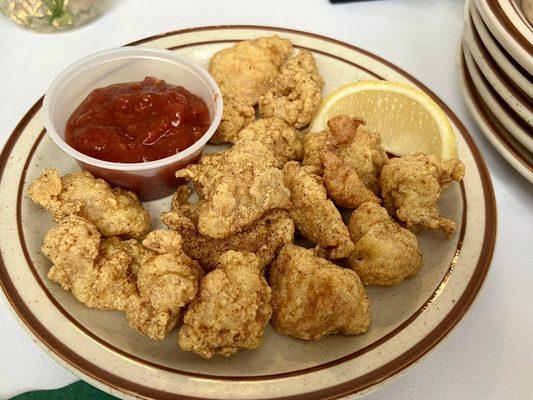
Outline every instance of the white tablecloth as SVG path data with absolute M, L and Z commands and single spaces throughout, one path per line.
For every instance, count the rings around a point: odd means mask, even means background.
M 333 5 L 325 0 L 246 0 L 222 1 L 194 0 L 184 1 L 168 0 L 162 1 L 129 0 L 115 2 L 114 7 L 100 19 L 77 30 L 55 34 L 38 34 L 19 28 L 5 19 L 0 19 L 0 142 L 4 141 L 24 114 L 45 91 L 52 79 L 67 65 L 88 54 L 163 32 L 189 27 L 224 24 L 259 24 L 293 28 L 325 35 L 351 43 L 371 51 L 402 67 L 433 89 L 458 115 L 473 135 L 489 166 L 497 197 L 499 222 L 497 247 L 487 280 L 477 300 L 461 323 L 440 346 L 421 362 L 367 398 L 372 399 L 468 399 L 472 400 L 531 399 L 533 392 L 533 187 L 507 164 L 475 126 L 462 98 L 456 69 L 456 53 L 463 26 L 463 2 L 459 0 L 387 0 Z M 58 388 L 78 379 L 43 353 L 18 326 L 4 302 L 0 300 L 0 398 L 4 399 L 28 390 Z

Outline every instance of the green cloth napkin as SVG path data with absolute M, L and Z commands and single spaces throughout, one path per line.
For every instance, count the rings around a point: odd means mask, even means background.
M 101 391 L 82 381 L 79 381 L 62 388 L 53 390 L 47 390 L 33 391 L 21 394 L 14 397 L 10 400 L 74 400 L 72 399 L 81 400 L 112 400 L 117 398 Z

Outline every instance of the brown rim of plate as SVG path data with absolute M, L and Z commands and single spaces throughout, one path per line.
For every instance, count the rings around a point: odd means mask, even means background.
M 479 18 L 475 19 L 472 16 L 472 10 L 471 8 L 469 17 L 472 19 L 474 29 L 479 36 L 478 29 L 479 31 L 478 23 L 476 23 L 476 19 L 481 24 L 482 24 L 487 34 L 492 42 L 500 51 L 506 58 L 508 62 L 512 64 L 518 71 L 526 79 L 533 84 L 531 76 L 509 53 L 499 42 L 486 24 L 477 8 L 475 2 L 471 2 L 471 7 L 474 8 Z M 485 48 L 487 47 L 482 40 Z
M 525 38 L 522 34 L 514 25 L 502 8 L 498 0 L 484 0 L 498 21 L 504 28 L 511 37 L 531 56 L 533 56 L 533 46 L 526 37 Z
M 510 0 L 509 3 L 515 12 L 516 14 L 528 29 L 532 32 L 533 32 L 533 28 L 532 28 L 531 24 L 524 15 L 522 11 L 517 8 L 517 6 L 513 0 Z M 520 0 L 521 4 L 523 0 Z
M 238 29 L 259 29 L 304 35 L 346 47 L 376 60 L 406 77 L 416 84 L 436 101 L 447 113 L 461 133 L 474 157 L 482 183 L 485 205 L 485 230 L 479 259 L 473 274 L 465 290 L 452 309 L 436 327 L 418 343 L 395 359 L 367 374 L 341 384 L 309 393 L 292 396 L 289 399 L 328 398 L 336 398 L 364 390 L 386 379 L 404 369 L 422 357 L 446 336 L 468 310 L 483 283 L 492 258 L 496 234 L 496 211 L 494 194 L 489 174 L 483 159 L 472 138 L 455 114 L 432 92 L 424 85 L 398 67 L 369 52 L 343 42 L 319 35 L 290 29 L 248 25 L 224 25 L 183 29 L 158 35 L 137 41 L 129 44 L 135 45 L 178 34 L 209 30 Z M 12 307 L 31 332 L 51 351 L 76 370 L 98 382 L 124 393 L 164 399 L 196 399 L 192 397 L 177 395 L 147 387 L 112 374 L 84 359 L 67 347 L 52 335 L 44 340 L 43 333 L 50 333 L 31 312 L 16 291 L 10 279 L 0 254 L 0 283 Z M 25 127 L 41 106 L 42 98 L 29 111 L 22 119 L 8 139 L 0 156 L 0 179 L 4 171 L 10 153 Z M 254 377 L 245 377 L 249 380 L 258 380 Z M 220 380 L 220 375 L 213 378 Z
M 521 151 L 517 149 L 517 146 L 509 140 L 511 134 L 499 123 L 486 104 L 475 86 L 468 70 L 463 50 L 461 50 L 461 62 L 463 67 L 462 70 L 464 80 L 467 91 L 474 105 L 486 124 L 490 129 L 496 139 L 522 164 L 530 171 L 533 171 L 533 166 L 529 160 L 525 157 Z M 498 96 L 485 80 L 487 90 L 489 90 L 493 95 Z M 499 103 L 503 107 L 504 101 Z
M 479 74 L 488 91 L 498 100 L 498 103 L 515 123 L 521 127 L 528 135 L 532 135 L 531 131 L 533 127 L 526 122 L 516 111 L 512 109 L 509 105 L 494 88 L 490 83 L 477 63 L 476 58 L 472 55 L 475 64 L 476 70 Z M 478 39 L 477 32 L 475 32 L 474 35 L 476 43 L 483 54 L 483 56 L 490 68 L 497 74 L 496 68 L 503 74 L 504 74 L 489 56 L 486 49 Z M 508 87 L 506 75 L 497 77 Z M 531 104 L 533 103 L 533 99 L 527 103 L 528 110 L 533 111 Z M 472 54 L 471 50 L 469 48 L 470 54 Z M 482 102 L 486 105 L 485 101 Z M 520 98 L 521 103 L 523 104 Z
M 470 22 L 473 29 L 471 29 L 473 38 L 486 63 L 496 76 L 498 80 L 520 103 L 524 107 L 529 111 L 533 113 L 533 105 L 532 107 L 533 100 L 524 92 L 514 84 L 514 83 L 496 63 L 483 43 L 475 27 L 475 25 L 471 16 L 469 16 Z M 478 61 L 473 57 L 474 60 L 479 67 Z M 484 77 L 483 70 L 481 72 Z M 498 95 L 498 99 L 502 97 Z M 524 123 L 526 122 L 519 118 Z M 532 128 L 529 126 L 528 130 Z

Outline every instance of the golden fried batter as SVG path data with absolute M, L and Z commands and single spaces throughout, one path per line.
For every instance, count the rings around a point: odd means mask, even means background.
M 219 153 L 207 155 L 201 158 L 200 163 L 177 171 L 175 175 L 193 181 L 197 191 L 202 198 L 199 204 L 197 225 L 199 233 L 218 239 L 223 239 L 248 227 L 270 210 L 279 209 L 286 209 L 290 207 L 290 192 L 284 185 L 281 171 L 275 167 L 277 161 L 268 147 L 258 141 L 241 141 L 230 149 Z
M 380 181 L 384 203 L 388 211 L 404 223 L 409 230 L 416 232 L 424 227 L 436 231 L 441 229 L 449 239 L 455 232 L 455 222 L 440 215 L 437 203 L 442 193 L 443 189 L 447 188 L 452 181 L 462 181 L 464 174 L 464 164 L 458 159 L 445 160 L 429 154 L 419 153 L 411 156 L 392 159 L 388 165 L 382 169 Z
M 285 185 L 290 189 L 292 206 L 289 211 L 290 215 L 301 234 L 321 247 L 328 251 L 329 257 L 335 259 L 347 257 L 353 252 L 354 246 L 350 238 L 347 228 L 344 224 L 340 213 L 334 205 L 327 197 L 326 191 L 319 176 L 313 173 L 315 169 L 311 166 L 301 167 L 297 162 L 293 161 L 287 163 L 283 169 Z
M 304 136 L 304 153 L 302 163 L 303 166 L 312 166 L 316 167 L 317 174 L 322 175 L 323 171 L 322 163 L 320 159 L 320 153 L 324 150 L 326 143 L 326 137 L 327 131 L 323 131 L 318 133 L 309 133 Z
M 240 131 L 254 121 L 255 121 L 255 107 L 236 102 L 232 102 L 230 99 L 226 98 L 224 100 L 223 112 L 220 124 L 217 130 L 208 142 L 214 144 L 233 143 L 236 139 L 236 137 Z
M 376 195 L 380 192 L 378 181 L 381 169 L 388 161 L 387 155 L 380 145 L 380 136 L 362 129 L 363 120 L 353 119 L 345 115 L 339 115 L 327 121 L 329 129 L 326 136 L 326 147 L 319 155 L 324 168 L 324 182 L 330 196 L 339 206 L 350 208 L 356 208 L 364 202 L 371 201 L 379 204 L 380 200 Z
M 268 89 L 271 81 L 276 75 L 280 67 L 285 61 L 292 50 L 292 45 L 289 40 L 282 39 L 275 35 L 274 36 L 239 42 L 230 48 L 224 49 L 214 54 L 210 61 L 209 71 L 221 89 L 224 101 L 224 110 L 222 123 L 217 132 L 213 137 L 212 143 L 224 143 L 233 141 L 236 134 L 249 123 L 253 121 L 255 114 L 254 107 L 260 98 Z
M 228 251 L 221 256 L 216 269 L 207 274 L 200 284 L 200 290 L 198 295 L 190 305 L 184 316 L 184 323 L 179 333 L 179 346 L 186 351 L 193 351 L 205 358 L 210 358 L 217 353 L 227 357 L 240 349 L 257 349 L 262 343 L 264 329 L 272 315 L 272 308 L 270 304 L 271 292 L 269 287 L 261 272 L 259 259 L 253 254 Z
M 273 80 L 270 89 L 259 99 L 259 110 L 261 117 L 265 118 L 272 117 L 280 118 L 290 125 L 298 129 L 304 128 L 308 125 L 319 106 L 321 101 L 321 93 L 323 85 L 323 80 L 320 76 L 313 55 L 307 50 L 301 50 L 298 54 L 290 59 L 281 67 L 279 72 Z
M 128 323 L 136 330 L 154 339 L 163 340 L 177 324 L 182 309 L 192 301 L 197 294 L 199 281 L 204 274 L 198 263 L 187 256 L 183 253 L 181 236 L 177 232 L 169 231 L 151 231 L 143 241 L 143 246 L 152 252 L 145 256 L 137 272 L 137 281 L 138 295 L 129 297 L 126 309 Z
M 179 320 L 181 309 L 191 302 L 197 293 L 199 280 L 204 274 L 198 263 L 184 254 L 181 248 L 181 236 L 175 231 L 154 231 L 149 233 L 141 245 L 134 238 L 126 241 L 113 237 L 102 240 L 100 234 L 94 225 L 83 217 L 72 215 L 64 218 L 46 234 L 42 249 L 43 253 L 54 263 L 48 274 L 51 280 L 57 282 L 66 290 L 70 291 L 79 301 L 92 308 L 125 311 L 130 326 L 154 339 L 163 339 L 175 326 Z
M 140 238 L 146 234 L 150 226 L 150 217 L 134 193 L 126 191 L 120 188 L 111 188 L 108 183 L 101 179 L 97 179 L 93 175 L 86 171 L 68 174 L 60 178 L 58 171 L 54 169 L 46 169 L 39 178 L 32 183 L 29 189 L 29 195 L 33 201 L 41 205 L 51 213 L 56 221 L 68 215 L 78 215 L 84 217 L 96 226 L 103 236 L 127 236 L 135 238 Z
M 294 224 L 285 210 L 275 210 L 266 214 L 250 226 L 242 231 L 229 236 L 223 239 L 216 239 L 200 234 L 197 229 L 194 205 L 186 202 L 190 191 L 186 186 L 180 186 L 173 200 L 172 211 L 163 213 L 161 219 L 168 227 L 177 231 L 182 236 L 184 253 L 197 260 L 205 270 L 212 270 L 222 254 L 229 250 L 244 252 L 252 252 L 259 258 L 262 269 L 271 262 L 281 247 L 285 244 L 292 243 L 294 235 Z
M 270 269 L 269 281 L 272 291 L 273 325 L 278 332 L 304 340 L 317 340 L 331 334 L 356 335 L 367 331 L 370 323 L 370 308 L 368 299 L 361 281 L 355 272 L 349 269 L 339 267 L 327 260 L 316 256 L 312 250 L 306 249 L 293 245 L 285 245 Z
M 70 291 L 79 301 L 92 308 L 111 310 L 124 310 L 128 297 L 136 293 L 135 277 L 130 267 L 131 259 L 126 248 L 118 238 L 114 237 L 101 241 L 100 234 L 94 225 L 84 218 L 72 215 L 60 220 L 57 226 L 53 228 L 46 234 L 42 247 L 43 254 L 49 258 L 53 264 L 48 273 L 49 279 L 58 283 L 66 290 Z
M 396 285 L 405 279 L 415 275 L 419 270 L 422 264 L 422 256 L 419 249 L 416 236 L 408 230 L 402 227 L 391 218 L 386 209 L 374 203 L 368 202 L 363 204 L 352 214 L 348 226 L 352 239 L 355 244 L 355 250 L 348 260 L 348 265 L 356 271 L 365 285 L 381 285 L 385 286 Z
M 292 160 L 301 160 L 303 153 L 303 147 L 301 139 L 298 132 L 293 128 L 285 123 L 284 121 L 277 118 L 266 118 L 255 121 L 239 132 L 236 138 L 238 140 L 243 140 L 258 141 L 266 145 L 273 153 L 278 162 L 276 166 L 282 168 L 285 163 Z

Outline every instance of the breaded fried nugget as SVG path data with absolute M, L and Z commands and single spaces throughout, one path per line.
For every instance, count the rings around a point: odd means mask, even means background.
M 228 250 L 243 252 L 252 252 L 259 258 L 262 270 L 271 262 L 281 247 L 286 244 L 293 242 L 294 232 L 294 224 L 285 210 L 275 210 L 266 214 L 250 226 L 242 231 L 222 239 L 216 239 L 200 234 L 197 229 L 197 220 L 194 205 L 187 202 L 190 191 L 186 186 L 179 186 L 173 201 L 172 211 L 163 213 L 161 219 L 168 227 L 177 231 L 182 236 L 184 253 L 197 260 L 204 269 L 208 271 L 214 268 L 220 256 Z
M 327 194 L 319 176 L 313 173 L 315 170 L 313 166 L 301 167 L 296 161 L 287 163 L 283 169 L 283 176 L 286 186 L 290 189 L 292 206 L 288 212 L 302 235 L 327 251 L 330 258 L 336 259 L 347 257 L 353 252 L 354 247 L 340 213 L 333 203 L 327 198 Z
M 323 179 L 329 195 L 339 206 L 350 208 L 356 208 L 363 203 L 369 201 L 380 204 L 380 199 L 376 196 L 380 191 L 378 180 L 382 167 L 388 162 L 388 158 L 380 143 L 379 135 L 362 129 L 363 121 L 343 115 L 339 115 L 327 121 L 329 129 L 326 136 L 326 146 L 319 156 L 324 167 Z
M 212 56 L 208 70 L 220 87 L 223 94 L 230 94 L 232 98 L 249 105 L 255 105 L 261 95 L 267 91 L 271 80 L 276 76 L 279 68 L 285 61 L 292 50 L 292 43 L 288 40 L 273 34 L 273 36 L 238 42 L 234 46 L 219 51 Z
M 224 108 L 222 122 L 217 132 L 210 141 L 214 143 L 224 143 L 233 141 L 236 134 L 249 123 L 255 119 L 255 112 L 254 107 L 260 98 L 268 89 L 271 81 L 276 75 L 280 67 L 285 61 L 292 50 L 292 43 L 275 35 L 270 37 L 265 37 L 239 42 L 230 48 L 224 49 L 214 54 L 210 61 L 209 71 L 221 89 L 224 101 Z
M 416 236 L 408 230 L 402 227 L 391 218 L 386 209 L 374 203 L 368 202 L 361 205 L 357 210 L 352 213 L 348 226 L 352 239 L 355 244 L 355 250 L 348 260 L 348 265 L 356 271 L 365 285 L 381 285 L 385 286 L 396 285 L 405 279 L 417 274 L 422 264 L 422 256 L 420 252 Z
M 175 176 L 194 181 L 196 190 L 202 198 L 198 207 L 198 218 L 197 225 L 199 233 L 218 239 L 223 239 L 248 227 L 269 211 L 277 209 L 286 209 L 290 207 L 290 192 L 284 185 L 281 171 L 275 167 L 277 161 L 268 147 L 258 141 L 241 141 L 230 149 L 219 153 L 207 155 L 201 158 L 199 163 L 177 171 Z
M 140 238 L 148 232 L 150 225 L 150 217 L 134 193 L 118 188 L 111 188 L 108 183 L 101 179 L 96 179 L 90 172 L 85 171 L 68 174 L 60 178 L 58 171 L 54 169 L 46 169 L 39 178 L 32 183 L 29 189 L 29 195 L 33 201 L 41 205 L 51 213 L 56 221 L 68 215 L 78 215 L 84 217 L 96 226 L 103 236 L 126 236 L 134 238 Z
M 184 254 L 182 250 L 182 238 L 176 231 L 151 231 L 144 240 L 142 244 L 150 252 L 144 254 L 137 273 L 137 281 L 138 295 L 129 297 L 126 310 L 129 325 L 138 331 L 154 339 L 163 340 L 176 325 L 181 315 L 181 310 L 193 300 L 197 293 L 200 279 L 205 275 L 198 263 Z
M 304 136 L 303 147 L 304 145 L 304 153 L 302 163 L 303 166 L 312 166 L 316 167 L 317 174 L 322 175 L 323 171 L 322 163 L 320 159 L 320 154 L 325 148 L 327 131 L 323 131 L 318 133 L 309 133 Z
M 409 230 L 416 232 L 424 227 L 435 231 L 442 230 L 449 239 L 454 234 L 456 225 L 452 220 L 441 216 L 437 204 L 443 190 L 449 186 L 452 181 L 462 181 L 464 174 L 464 164 L 458 159 L 445 160 L 430 154 L 418 153 L 411 156 L 392 159 L 388 165 L 382 169 L 380 181 L 384 204 L 388 211 L 402 221 Z
M 69 291 L 81 302 L 91 308 L 126 311 L 129 325 L 140 332 L 154 339 L 163 339 L 177 324 L 182 309 L 195 297 L 203 272 L 198 263 L 185 255 L 181 249 L 181 236 L 175 231 L 154 231 L 148 234 L 142 245 L 133 239 L 126 241 L 113 237 L 102 240 L 100 234 L 94 225 L 84 218 L 72 215 L 60 220 L 58 224 L 47 233 L 42 248 L 43 253 L 54 263 L 48 274 L 51 280 L 59 283 L 64 289 Z
M 303 145 L 299 133 L 292 127 L 286 124 L 284 121 L 277 118 L 266 118 L 255 121 L 239 132 L 236 138 L 238 141 L 243 140 L 258 141 L 266 145 L 273 153 L 278 162 L 276 166 L 281 169 L 285 163 L 292 160 L 301 160 L 303 153 Z
M 323 258 L 316 256 L 312 250 L 306 249 L 293 245 L 285 245 L 272 265 L 269 276 L 269 282 L 272 291 L 273 325 L 278 332 L 304 340 L 317 340 L 332 334 L 356 335 L 367 331 L 370 323 L 370 306 L 365 290 L 357 274 L 352 270 L 340 267 Z
M 42 253 L 54 263 L 48 273 L 49 279 L 60 284 L 62 288 L 69 291 L 81 302 L 91 308 L 110 310 L 124 310 L 128 297 L 136 293 L 135 276 L 130 268 L 131 258 L 119 238 L 113 237 L 102 241 L 100 234 L 94 225 L 84 218 L 73 215 L 60 220 L 57 226 L 53 228 L 46 234 L 42 247 Z
M 224 99 L 223 112 L 220 124 L 217 130 L 208 142 L 215 144 L 233 143 L 236 139 L 236 137 L 240 131 L 254 121 L 256 112 L 254 107 L 234 101 L 226 97 Z
M 321 93 L 323 85 L 323 80 L 319 74 L 313 55 L 307 50 L 300 50 L 298 54 L 290 59 L 281 67 L 279 72 L 273 80 L 270 89 L 259 99 L 259 110 L 261 117 L 265 118 L 274 117 L 282 119 L 288 124 L 298 129 L 302 129 L 309 125 L 312 118 L 319 106 L 321 101 Z
M 259 260 L 254 254 L 229 251 L 220 256 L 217 268 L 208 273 L 201 282 L 199 294 L 190 305 L 184 316 L 184 323 L 179 332 L 179 346 L 186 351 L 193 351 L 205 358 L 210 358 L 216 354 L 229 356 L 240 349 L 256 349 L 262 344 L 264 328 L 268 323 L 272 315 L 272 308 L 270 304 L 271 292 L 262 274 Z

